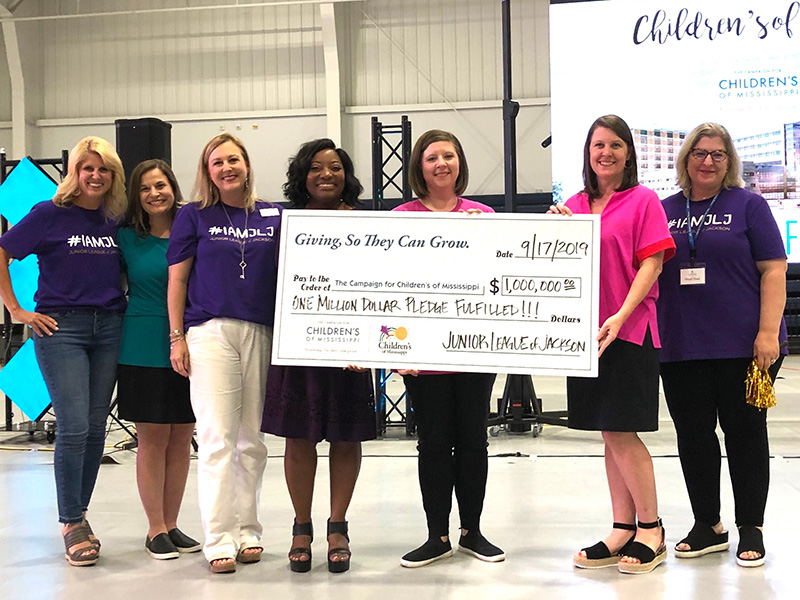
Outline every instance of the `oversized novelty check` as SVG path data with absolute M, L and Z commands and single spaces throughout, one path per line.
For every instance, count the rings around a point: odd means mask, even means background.
M 597 376 L 598 286 L 600 217 L 542 215 L 288 210 L 283 212 L 272 362 L 284 365 L 342 366 L 353 364 L 365 367 L 476 372 Z

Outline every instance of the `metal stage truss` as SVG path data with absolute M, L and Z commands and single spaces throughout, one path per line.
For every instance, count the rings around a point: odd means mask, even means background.
M 3 349 L 2 364 L 5 365 L 19 348 L 24 340 L 24 327 L 19 324 L 13 325 L 9 311 L 3 305 Z M 63 150 L 60 158 L 46 158 L 36 159 L 27 157 L 41 172 L 55 183 L 59 182 L 67 175 L 68 157 L 68 150 Z M 45 431 L 48 441 L 52 441 L 56 433 L 52 423 L 42 421 L 41 416 L 33 421 L 21 424 L 20 430 L 28 430 L 31 434 L 36 431 Z M 21 160 L 8 160 L 4 151 L 0 155 L 0 186 L 4 183 L 14 168 L 20 164 Z M 5 431 L 11 431 L 13 426 L 13 409 L 12 400 L 5 395 Z M 0 228 L 3 234 L 8 230 L 9 224 L 3 216 L 0 220 Z
M 408 169 L 411 151 L 411 122 L 404 114 L 399 125 L 385 125 L 376 117 L 372 117 L 372 210 L 388 210 L 401 203 L 411 200 L 411 190 L 409 182 Z M 375 369 L 375 379 L 376 423 L 379 437 L 383 436 L 389 427 L 404 427 L 407 435 L 412 435 L 415 431 L 413 413 L 408 404 L 405 390 L 398 398 L 392 398 L 387 392 L 387 383 L 391 378 L 399 376 L 386 369 Z M 387 199 L 387 191 L 391 194 L 392 199 Z

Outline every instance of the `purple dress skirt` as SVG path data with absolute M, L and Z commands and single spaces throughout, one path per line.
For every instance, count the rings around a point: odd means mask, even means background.
M 330 442 L 358 442 L 376 438 L 376 423 L 372 371 L 356 372 L 338 368 L 270 365 L 261 430 L 281 437 L 308 440 L 316 443 L 324 439 Z

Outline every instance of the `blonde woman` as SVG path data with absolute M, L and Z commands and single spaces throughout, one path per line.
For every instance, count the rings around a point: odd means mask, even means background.
M 98 561 L 100 545 L 85 519 L 103 454 L 106 420 L 114 387 L 122 318 L 126 303 L 120 283 L 119 252 L 115 241 L 118 225 L 126 209 L 123 169 L 119 158 L 109 142 L 97 137 L 86 137 L 71 151 L 67 176 L 59 186 L 53 201 L 37 203 L 27 216 L 0 238 L 0 294 L 13 319 L 32 328 L 36 357 L 49 392 L 58 427 L 54 457 L 58 510 L 68 561 L 73 566 L 93 565 Z M 40 273 L 34 313 L 21 308 L 12 288 L 8 267 L 10 259 L 20 260 L 31 254 L 38 255 Z
M 167 254 L 169 269 L 168 298 L 172 368 L 189 379 L 191 401 L 197 422 L 199 503 L 205 536 L 204 553 L 212 573 L 228 573 L 236 570 L 236 562 L 249 563 L 260 561 L 262 527 L 258 518 L 258 496 L 268 453 L 260 429 L 272 337 L 277 269 L 276 257 L 280 224 L 280 206 L 256 199 L 250 160 L 242 141 L 224 132 L 208 142 L 202 152 L 192 201 L 179 209 L 173 224 Z
M 736 560 L 741 567 L 761 567 L 766 560 L 762 529 L 768 493 L 770 456 L 766 412 L 746 403 L 745 379 L 748 366 L 754 360 L 775 379 L 787 349 L 787 332 L 783 314 L 786 297 L 787 253 L 766 199 L 743 187 L 740 161 L 727 128 L 715 123 L 704 123 L 695 128 L 686 138 L 676 161 L 677 179 L 682 191 L 662 201 L 677 248 L 677 260 L 665 268 L 659 279 L 662 292 L 658 302 L 658 321 L 662 331 L 661 376 L 668 408 L 675 425 L 679 455 L 694 519 L 692 530 L 675 546 L 675 556 L 688 559 L 729 550 L 728 533 L 722 522 L 720 492 L 721 451 L 716 429 L 718 421 L 724 437 L 739 539 Z M 688 286 L 685 275 L 688 268 L 706 275 L 702 284 Z

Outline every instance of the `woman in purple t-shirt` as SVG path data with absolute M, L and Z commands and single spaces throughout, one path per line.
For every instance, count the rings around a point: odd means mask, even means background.
M 427 521 L 428 539 L 423 545 L 401 557 L 401 565 L 410 568 L 422 566 L 453 555 L 449 534 L 449 519 L 454 489 L 456 494 L 461 523 L 460 550 L 486 562 L 499 562 L 505 559 L 504 551 L 489 542 L 479 531 L 488 473 L 487 426 L 490 397 L 496 375 L 492 373 L 451 373 L 398 370 L 404 379 L 408 398 L 414 411 L 418 437 L 419 482 Z M 468 166 L 460 141 L 451 133 L 439 130 L 429 130 L 418 139 L 412 151 L 410 162 L 410 182 L 419 199 L 397 206 L 396 211 L 463 212 L 473 214 L 493 211 L 489 206 L 459 197 L 468 185 Z
M 268 452 L 260 428 L 272 337 L 281 207 L 256 199 L 250 160 L 242 141 L 224 132 L 207 143 L 201 155 L 192 201 L 179 209 L 171 233 L 166 257 L 169 265 L 168 304 L 171 348 L 170 359 L 174 371 L 190 378 L 190 397 L 196 420 L 199 446 L 198 463 L 198 495 L 205 536 L 204 553 L 212 573 L 235 572 L 237 563 L 252 563 L 260 561 L 262 527 L 258 517 L 258 498 Z
M 599 306 L 600 320 L 598 378 L 569 377 L 567 381 L 569 428 L 601 432 L 605 445 L 605 463 L 614 520 L 612 531 L 603 541 L 582 549 L 573 556 L 574 566 L 581 568 L 617 567 L 622 573 L 648 573 L 666 559 L 665 533 L 658 512 L 655 480 L 651 456 L 637 432 L 658 430 L 658 359 L 659 335 L 655 311 L 655 301 L 658 294 L 657 279 L 664 261 L 675 253 L 663 209 L 655 193 L 638 184 L 636 155 L 630 128 L 619 116 L 607 115 L 596 120 L 589 129 L 584 148 L 584 190 L 567 201 L 565 205 L 552 207 L 550 212 L 600 215 L 601 227 L 600 273 L 601 285 Z
M 87 137 L 80 141 L 70 152 L 68 172 L 51 202 L 42 202 L 34 206 L 30 213 L 0 238 L 0 294 L 13 319 L 33 328 L 36 357 L 49 393 L 58 428 L 54 461 L 59 516 L 68 560 L 73 566 L 87 566 L 97 562 L 101 546 L 85 518 L 103 454 L 106 422 L 116 377 L 116 366 L 125 301 L 120 282 L 119 254 L 116 242 L 116 232 L 126 206 L 123 169 L 119 158 L 109 142 L 97 137 Z M 37 254 L 40 270 L 35 313 L 21 308 L 12 288 L 8 267 L 9 259 L 22 259 L 31 254 Z
M 729 549 L 728 536 L 720 517 L 720 483 L 721 453 L 716 431 L 717 420 L 724 434 L 735 504 L 735 518 L 739 533 L 737 563 L 745 568 L 764 565 L 765 552 L 761 533 L 769 484 L 769 452 L 766 411 L 745 403 L 745 373 L 753 359 L 775 379 L 782 361 L 780 346 L 788 340 L 783 314 L 785 302 L 787 260 L 779 229 L 764 198 L 742 188 L 739 160 L 727 129 L 712 122 L 696 127 L 686 138 L 677 159 L 677 180 L 683 191 L 663 201 L 677 249 L 677 260 L 665 268 L 660 278 L 662 294 L 658 304 L 658 321 L 664 334 L 661 356 L 661 375 L 667 403 L 676 428 L 679 454 L 695 522 L 688 535 L 675 546 L 676 557 L 693 558 Z

